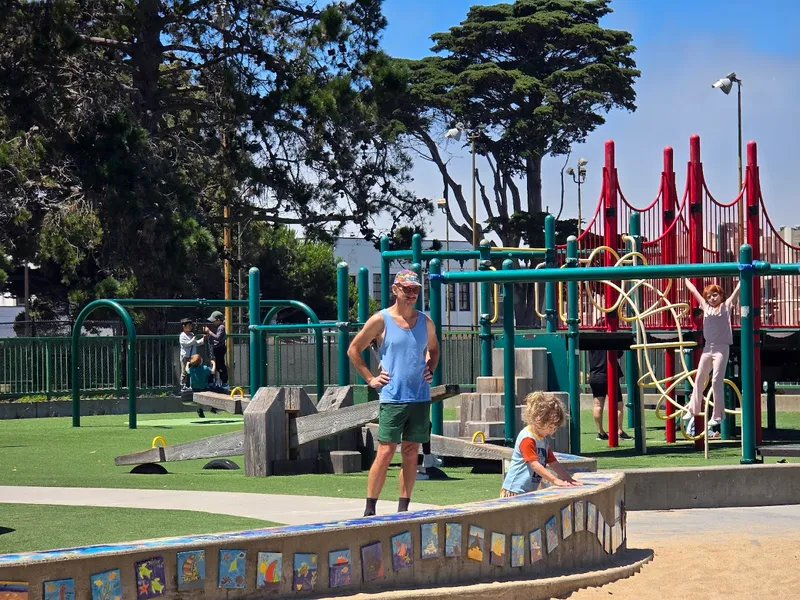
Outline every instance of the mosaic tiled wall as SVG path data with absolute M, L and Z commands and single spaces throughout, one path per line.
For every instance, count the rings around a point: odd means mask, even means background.
M 621 548 L 626 538 L 622 475 L 590 473 L 580 476 L 585 485 L 578 488 L 549 488 L 532 494 L 445 508 L 326 523 L 249 531 L 233 534 L 205 535 L 113 545 L 94 546 L 57 551 L 0 556 L 0 583 L 0 600 L 74 600 L 142 600 L 176 597 L 175 593 L 202 589 L 204 598 L 230 598 L 273 594 L 277 597 L 300 597 L 329 590 L 358 592 L 396 587 L 476 582 L 516 576 L 552 576 L 559 568 L 601 564 Z

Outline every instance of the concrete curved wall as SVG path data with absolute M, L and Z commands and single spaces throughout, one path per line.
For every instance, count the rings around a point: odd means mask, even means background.
M 59 591 L 74 590 L 74 599 L 87 600 L 102 589 L 125 600 L 161 597 L 225 599 L 262 597 L 269 591 L 276 597 L 311 597 L 322 594 L 367 592 L 496 581 L 504 579 L 550 577 L 566 570 L 604 567 L 625 544 L 624 474 L 580 473 L 584 487 L 551 488 L 513 498 L 497 499 L 438 509 L 386 515 L 335 522 L 97 546 L 33 553 L 0 555 L 0 581 L 26 584 L 30 600 L 59 598 Z M 341 560 L 331 568 L 328 555 Z M 379 564 L 373 560 L 378 553 L 382 558 Z

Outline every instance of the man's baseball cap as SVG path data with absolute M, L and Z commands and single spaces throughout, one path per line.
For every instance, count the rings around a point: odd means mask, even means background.
M 223 313 L 219 311 L 213 311 L 208 319 L 209 322 L 213 322 L 218 319 L 223 319 L 224 317 Z
M 419 276 L 416 272 L 408 269 L 404 269 L 397 273 L 394 280 L 394 285 L 400 285 L 421 287 Z

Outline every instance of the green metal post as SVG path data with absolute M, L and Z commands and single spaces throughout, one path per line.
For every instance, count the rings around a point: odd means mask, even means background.
M 349 277 L 348 264 L 345 262 L 340 262 L 337 266 L 337 316 L 339 333 L 338 336 L 338 386 L 346 386 L 350 384 L 350 366 L 347 352 L 349 345 L 349 330 L 348 326 L 349 300 Z
M 727 414 L 725 419 L 723 419 L 720 425 L 720 440 L 733 440 L 733 435 L 735 416 Z M 724 400 L 726 408 L 730 409 L 734 407 L 734 394 L 732 389 L 728 385 L 724 385 Z M 729 360 L 727 365 L 725 374 L 726 378 L 731 379 L 733 376 L 733 368 L 732 361 Z
M 384 254 L 390 250 L 390 240 L 387 236 L 383 236 L 380 241 L 381 259 L 381 308 L 387 308 L 389 304 L 391 283 L 390 278 L 390 261 Z
M 361 323 L 365 323 L 369 318 L 369 270 L 365 267 L 360 267 L 358 275 L 358 318 Z M 362 357 L 367 366 L 370 367 L 371 359 L 371 352 L 368 347 L 362 353 Z M 357 377 L 359 384 L 364 384 L 368 383 L 359 374 Z
M 557 332 L 556 291 L 557 282 L 547 281 L 545 284 L 545 307 L 546 331 L 552 333 Z M 547 268 L 556 268 L 555 253 L 555 218 L 549 214 L 545 218 L 545 263 Z
M 741 346 L 742 415 L 742 464 L 751 464 L 756 462 L 755 414 L 756 407 L 755 398 L 759 399 L 758 407 L 760 411 L 760 390 L 754 390 L 754 349 L 752 341 L 754 336 L 753 296 L 752 292 L 754 271 L 752 261 L 752 246 L 745 244 L 740 247 L 739 259 L 740 265 Z
M 767 383 L 767 429 L 774 431 L 776 428 L 776 383 L 774 379 L 770 378 Z
M 480 287 L 480 305 L 481 309 L 480 322 L 480 331 L 479 335 L 481 352 L 480 355 L 480 372 L 482 377 L 488 377 L 492 375 L 492 341 L 490 309 L 490 296 L 492 284 L 488 282 L 481 282 Z M 485 271 L 491 266 L 490 251 L 491 246 L 489 240 L 482 240 L 480 243 L 480 270 Z
M 414 234 L 412 237 L 412 265 L 411 269 L 417 273 L 421 283 L 422 281 L 422 238 L 420 234 Z M 423 290 L 418 296 L 414 307 L 418 310 L 423 310 L 423 303 L 424 285 Z
M 505 434 L 506 444 L 512 444 L 515 439 L 516 430 L 515 417 L 515 384 L 516 380 L 515 373 L 515 339 L 514 316 L 514 283 L 504 283 L 503 312 L 503 326 L 505 342 L 504 355 L 504 400 Z M 504 271 L 512 270 L 514 267 L 512 259 L 505 259 L 502 266 Z
M 639 376 L 637 355 L 638 351 L 629 349 L 626 353 L 626 367 L 627 407 L 628 427 L 634 429 L 634 445 L 637 453 L 643 453 L 645 448 L 645 442 L 641 424 L 641 396 L 638 384 Z M 635 211 L 629 216 L 629 235 L 634 238 L 630 248 L 631 251 L 641 252 L 641 214 Z M 641 309 L 643 302 L 641 285 L 639 286 L 633 295 L 637 310 Z M 632 334 L 635 342 L 637 333 L 637 323 L 632 322 Z M 635 260 L 633 264 L 638 264 L 639 260 Z
M 249 350 L 250 354 L 250 371 L 249 375 L 250 383 L 250 394 L 252 398 L 261 386 L 261 369 L 262 359 L 261 354 L 262 346 L 259 339 L 265 334 L 261 332 L 249 329 L 250 342 L 250 346 Z M 260 272 L 258 268 L 252 267 L 249 271 L 249 293 L 248 300 L 249 326 L 260 325 Z
M 579 345 L 579 300 L 578 289 L 579 283 L 571 280 L 567 285 L 567 319 L 568 331 L 567 336 L 569 381 L 570 441 L 570 452 L 574 454 L 580 454 L 581 450 L 580 425 L 580 396 L 579 373 L 580 364 Z M 567 258 L 566 267 L 575 268 L 579 267 L 578 259 L 577 240 L 576 236 L 570 236 L 567 241 Z
M 440 278 L 441 270 L 441 263 L 439 259 L 433 259 L 430 263 L 430 315 L 432 319 L 440 349 L 440 355 L 437 367 L 433 374 L 432 386 L 442 385 L 444 365 L 443 363 L 442 340 L 442 283 Z M 443 406 L 441 402 L 432 403 L 431 413 L 432 433 L 436 435 L 443 435 Z
M 121 318 L 126 330 L 126 357 L 128 393 L 129 429 L 137 429 L 136 385 L 135 368 L 135 352 L 136 336 L 133 321 L 128 312 L 122 305 L 112 300 L 103 299 L 91 302 L 80 312 L 73 326 L 71 342 L 72 416 L 73 427 L 80 427 L 80 361 L 80 335 L 83 323 L 91 312 L 100 307 L 112 308 Z

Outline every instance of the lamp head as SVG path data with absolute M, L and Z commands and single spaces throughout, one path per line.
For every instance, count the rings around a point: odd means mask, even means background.
M 731 73 L 728 77 L 726 77 L 719 79 L 714 83 L 712 84 L 712 88 L 716 88 L 720 90 L 727 95 L 729 94 L 732 89 L 734 81 L 737 81 L 735 73 Z
M 444 211 L 445 209 L 446 211 L 447 203 L 447 199 L 443 198 L 441 198 L 436 201 L 438 207 Z
M 574 175 L 575 171 L 574 170 L 571 166 L 566 169 L 567 174 L 572 175 Z
M 464 126 L 462 122 L 457 122 L 455 127 L 450 129 L 445 133 L 445 137 L 454 139 L 455 141 L 459 141 L 461 137 L 462 131 L 464 130 Z
M 580 158 L 579 158 L 577 163 L 579 167 L 582 167 L 588 164 L 588 160 L 582 157 Z

